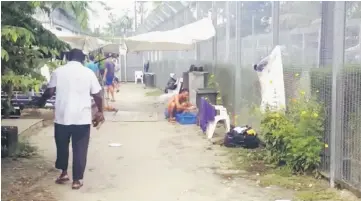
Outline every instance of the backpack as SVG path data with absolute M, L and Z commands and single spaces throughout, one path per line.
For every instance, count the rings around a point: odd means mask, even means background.
M 229 147 L 241 147 L 253 149 L 254 148 L 258 148 L 260 143 L 260 141 L 255 130 L 250 127 L 246 125 L 247 126 L 242 127 L 238 127 L 234 128 L 234 127 L 225 135 L 224 142 L 224 146 Z

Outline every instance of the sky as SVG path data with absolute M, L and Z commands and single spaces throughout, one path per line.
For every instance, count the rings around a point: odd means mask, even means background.
M 90 13 L 89 18 L 90 18 L 89 23 L 91 29 L 93 30 L 98 27 L 103 28 L 106 26 L 107 22 L 109 22 L 109 14 L 111 13 L 117 17 L 120 17 L 124 15 L 126 10 L 129 10 L 130 17 L 134 17 L 134 5 L 135 1 L 133 0 L 120 0 L 116 1 L 110 0 L 109 1 L 105 1 L 106 5 L 112 9 L 113 10 L 107 11 L 106 11 L 104 7 L 99 5 L 96 1 L 93 1 L 91 5 L 92 9 L 96 11 L 96 13 Z M 148 10 L 152 8 L 151 4 L 146 4 L 145 6 Z

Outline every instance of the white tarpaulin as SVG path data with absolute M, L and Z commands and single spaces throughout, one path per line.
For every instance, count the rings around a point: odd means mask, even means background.
M 210 19 L 206 18 L 193 23 L 192 23 L 176 29 L 167 31 L 158 31 L 142 34 L 124 39 L 128 52 L 147 51 L 171 51 L 190 50 L 194 49 L 195 42 L 200 41 L 207 40 L 215 36 L 215 29 Z
M 205 18 L 203 19 L 183 26 L 169 31 L 166 31 L 167 35 L 169 35 L 179 37 L 183 37 L 187 40 L 191 40 L 193 43 L 199 41 L 204 41 L 209 39 L 215 36 L 215 29 L 213 25 L 212 20 L 209 18 Z
M 124 39 L 124 41 L 127 47 L 128 52 L 147 51 L 169 51 L 186 50 L 190 50 L 194 48 L 194 46 L 191 40 L 188 40 L 183 37 L 181 37 L 173 36 L 165 32 L 161 32 L 157 31 L 155 32 L 151 32 L 144 34 L 142 34 Z
M 263 113 L 267 108 L 273 111 L 278 111 L 284 109 L 286 105 L 285 96 L 285 91 L 283 73 L 283 67 L 281 55 L 281 46 L 276 46 L 268 57 L 262 59 L 259 63 L 254 66 L 254 68 L 257 72 L 259 79 L 261 87 L 261 92 L 262 100 L 260 108 Z
M 102 47 L 103 52 L 112 53 L 119 53 L 119 55 L 126 55 L 126 49 L 123 48 L 121 44 L 117 43 L 111 43 L 113 44 L 108 44 Z
M 64 35 L 60 35 L 56 37 L 60 38 L 59 39 L 67 43 L 73 48 L 83 50 L 84 53 L 88 53 L 92 51 L 100 48 L 110 43 L 95 37 L 90 36 L 78 35 L 72 35 L 66 36 Z
M 67 43 L 73 48 L 83 50 L 83 52 L 87 54 L 88 53 L 92 51 L 96 50 L 110 43 L 108 42 L 95 37 L 83 35 L 76 35 L 68 32 L 64 32 L 56 30 L 56 29 L 44 27 L 46 28 L 54 34 L 61 40 Z

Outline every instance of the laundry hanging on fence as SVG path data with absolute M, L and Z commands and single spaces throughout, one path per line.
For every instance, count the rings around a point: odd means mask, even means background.
M 262 100 L 260 108 L 263 113 L 267 108 L 273 111 L 278 111 L 284 109 L 286 105 L 285 98 L 285 90 L 283 72 L 283 67 L 281 55 L 281 50 L 280 46 L 276 46 L 272 51 L 270 55 L 263 59 L 257 64 L 254 65 L 254 70 L 257 72 L 261 87 L 261 92 Z
M 210 122 L 215 120 L 215 118 L 216 114 L 217 114 L 215 109 L 213 105 L 212 105 L 203 98 L 201 98 L 201 101 L 198 116 L 199 121 L 199 125 L 201 128 L 203 132 L 205 132 L 207 128 L 207 124 Z

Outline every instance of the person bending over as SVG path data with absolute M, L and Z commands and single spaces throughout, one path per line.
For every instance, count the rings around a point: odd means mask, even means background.
M 180 90 L 180 93 L 172 97 L 168 104 L 168 113 L 169 117 L 168 121 L 170 122 L 174 122 L 175 120 L 175 116 L 177 113 L 181 113 L 191 109 L 192 105 L 190 104 L 188 100 L 189 96 L 189 90 L 185 88 L 184 88 Z

